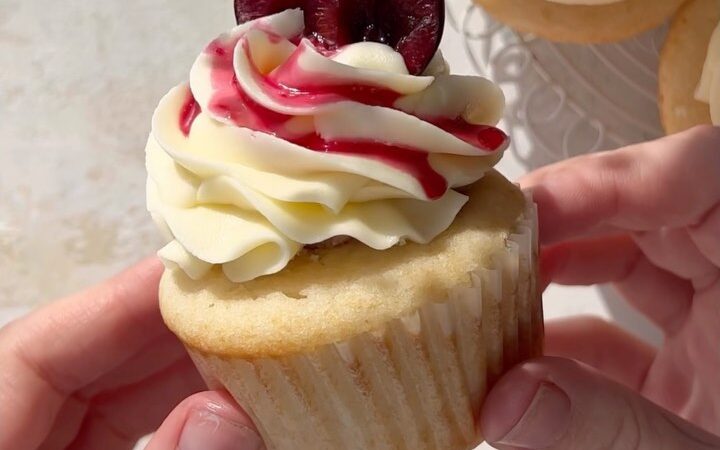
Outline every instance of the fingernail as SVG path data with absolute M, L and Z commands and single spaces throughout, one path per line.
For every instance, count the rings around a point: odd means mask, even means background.
M 187 420 L 181 434 L 177 449 L 182 450 L 259 450 L 264 449 L 263 443 L 257 432 L 243 424 L 235 422 L 213 410 L 212 405 L 210 409 L 192 410 Z
M 531 402 L 519 420 L 497 442 L 498 444 L 522 448 L 543 449 L 552 445 L 564 434 L 569 425 L 571 410 L 571 403 L 567 394 L 554 384 L 549 382 L 541 382 Z

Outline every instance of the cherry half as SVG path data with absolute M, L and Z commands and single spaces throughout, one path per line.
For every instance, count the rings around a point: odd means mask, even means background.
M 238 24 L 293 8 L 303 8 L 305 15 L 305 35 L 318 46 L 328 50 L 332 50 L 348 44 L 364 41 L 380 42 L 391 46 L 403 56 L 410 74 L 419 75 L 424 71 L 438 49 L 444 28 L 445 9 L 443 0 L 235 0 L 235 11 Z

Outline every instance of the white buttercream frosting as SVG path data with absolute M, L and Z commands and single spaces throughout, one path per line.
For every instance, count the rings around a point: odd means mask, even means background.
M 720 125 L 720 22 L 713 32 L 708 48 L 707 55 L 704 65 L 701 79 L 695 94 L 695 99 L 709 104 L 712 123 L 715 125 Z
M 300 40 L 304 26 L 301 10 L 291 10 L 238 26 L 216 40 L 198 57 L 191 71 L 190 83 L 175 87 L 162 99 L 154 115 L 146 151 L 148 174 L 148 208 L 169 242 L 159 253 L 166 265 L 184 270 L 192 279 L 200 279 L 215 266 L 221 266 L 228 279 L 241 282 L 280 271 L 306 245 L 320 243 L 339 236 L 349 236 L 381 251 L 406 240 L 426 244 L 449 226 L 468 198 L 454 189 L 475 182 L 498 161 L 507 143 L 505 139 L 496 151 L 459 133 L 448 132 L 447 121 L 493 126 L 498 122 L 505 104 L 499 88 L 483 78 L 448 75 L 443 58 L 438 54 L 425 76 L 409 76 L 401 56 L 391 48 L 377 43 L 356 43 L 331 54 L 320 53 L 308 40 Z M 360 154 L 356 143 L 380 143 L 398 155 L 405 152 L 427 164 L 425 176 L 383 156 Z M 347 97 L 356 94 L 356 86 L 369 86 L 368 102 Z M 231 97 L 241 91 L 247 97 L 239 107 Z M 429 189 L 427 169 L 433 174 L 435 190 Z M 328 147 L 311 148 L 307 137 Z M 390 95 L 390 104 L 383 104 L 381 97 Z M 256 115 L 250 110 L 256 107 L 262 111 Z M 438 192 L 438 180 L 445 181 Z

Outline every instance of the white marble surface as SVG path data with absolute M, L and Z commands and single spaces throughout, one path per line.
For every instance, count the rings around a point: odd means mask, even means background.
M 0 1 L 0 165 L 0 302 L 4 307 L 41 303 L 89 284 L 154 251 L 159 241 L 144 209 L 144 145 L 149 128 L 149 118 L 159 98 L 172 86 L 185 78 L 192 61 L 207 40 L 232 23 L 231 2 L 208 2 L 165 0 L 88 1 L 6 0 Z
M 35 306 L 99 280 L 154 251 L 160 242 L 144 209 L 144 146 L 152 110 L 161 96 L 175 84 L 186 78 L 192 60 L 208 39 L 233 24 L 231 0 L 204 2 L 193 0 L 67 0 L 60 2 L 45 0 L 1 0 L 0 5 L 0 275 L 0 325 Z M 552 288 L 545 297 L 548 318 L 583 313 L 618 318 L 621 323 L 651 339 L 657 338 L 644 322 L 625 310 L 621 303 L 599 288 Z M 447 57 L 459 73 L 470 73 L 478 68 L 468 60 L 460 34 L 449 27 L 443 46 Z M 550 161 L 545 157 L 529 164 L 520 151 L 507 156 L 500 168 L 513 179 L 532 166 Z M 519 147 L 534 148 L 516 110 L 511 110 L 506 123 L 519 131 Z M 504 84 L 511 97 L 518 98 L 517 83 Z M 452 5 L 461 13 L 468 0 L 452 0 Z

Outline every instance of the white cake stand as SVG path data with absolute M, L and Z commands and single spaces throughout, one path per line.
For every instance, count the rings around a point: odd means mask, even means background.
M 504 125 L 513 138 L 512 154 L 525 168 L 530 169 L 575 155 L 613 148 L 658 137 L 663 135 L 657 105 L 657 77 L 658 55 L 667 30 L 663 27 L 621 43 L 594 45 L 558 44 L 512 31 L 493 20 L 468 0 L 449 0 L 447 17 L 449 28 L 456 37 L 445 40 L 443 48 L 454 66 L 460 64 L 469 64 L 472 70 L 500 84 L 508 97 L 508 102 Z

